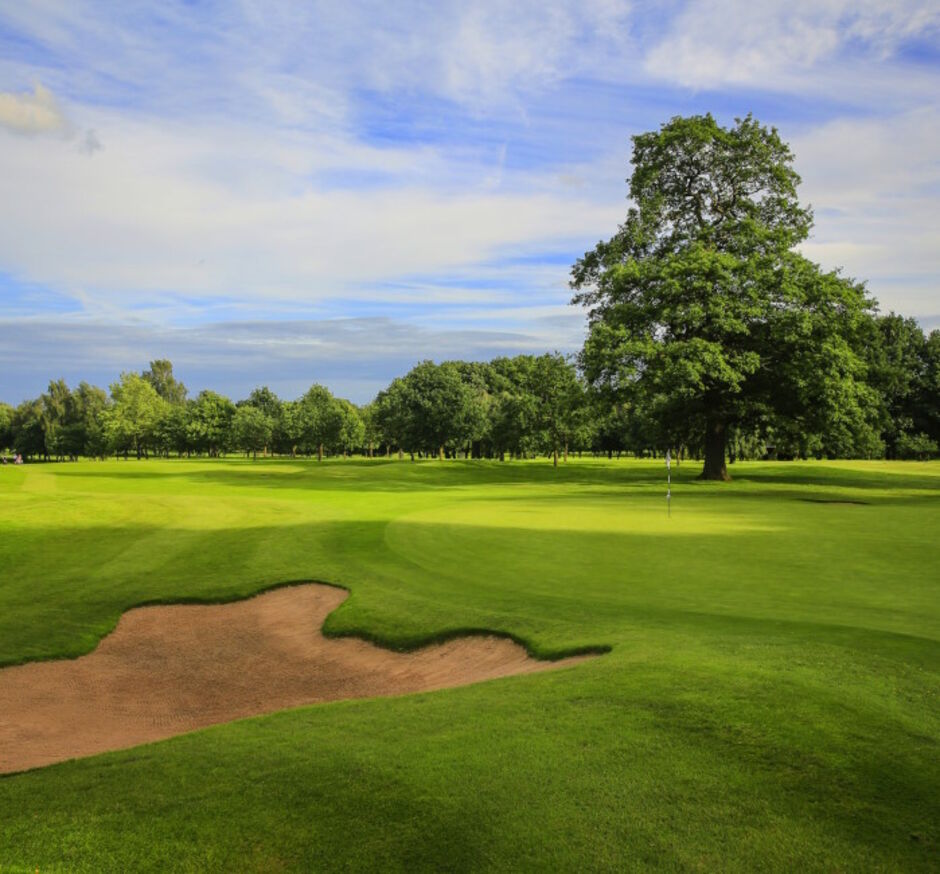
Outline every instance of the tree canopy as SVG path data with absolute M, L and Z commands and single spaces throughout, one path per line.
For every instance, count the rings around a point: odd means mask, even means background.
M 629 193 L 633 203 L 617 233 L 578 260 L 572 270 L 573 302 L 588 307 L 589 334 L 580 359 L 588 381 L 617 401 L 645 411 L 658 428 L 664 446 L 694 441 L 705 445 L 704 478 L 727 479 L 726 454 L 730 430 L 742 428 L 794 428 L 809 436 L 858 444 L 874 443 L 873 396 L 865 382 L 866 367 L 859 352 L 864 324 L 875 304 L 861 284 L 822 270 L 794 250 L 812 227 L 812 211 L 799 203 L 792 153 L 775 129 L 762 126 L 750 115 L 725 129 L 710 115 L 673 118 L 658 130 L 635 136 Z

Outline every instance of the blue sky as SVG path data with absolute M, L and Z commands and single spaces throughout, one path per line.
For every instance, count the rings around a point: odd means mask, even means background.
M 575 258 L 614 230 L 625 213 L 631 135 L 654 128 L 674 115 L 712 111 L 723 123 L 751 111 L 790 141 L 817 224 L 803 251 L 824 266 L 867 281 L 882 308 L 917 317 L 925 327 L 940 327 L 940 2 L 775 2 L 423 2 L 419 3 L 157 2 L 0 2 L 0 398 L 14 403 L 41 392 L 51 377 L 108 384 L 123 370 L 142 370 L 153 357 L 169 357 L 191 390 L 210 387 L 239 398 L 260 383 L 292 398 L 316 380 L 361 403 L 421 358 L 488 358 L 501 354 L 578 349 L 584 333 L 584 314 L 569 304 L 568 271 Z

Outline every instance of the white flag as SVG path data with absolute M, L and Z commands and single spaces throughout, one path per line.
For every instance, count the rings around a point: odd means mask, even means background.
M 671 458 L 670 451 L 671 450 L 667 449 L 666 456 L 666 462 L 667 470 L 671 470 Z

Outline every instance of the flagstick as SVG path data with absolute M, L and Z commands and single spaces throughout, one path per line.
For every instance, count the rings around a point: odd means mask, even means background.
M 666 497 L 667 505 L 667 517 L 671 517 L 671 459 L 670 450 L 667 448 L 666 456 L 667 478 L 667 493 Z

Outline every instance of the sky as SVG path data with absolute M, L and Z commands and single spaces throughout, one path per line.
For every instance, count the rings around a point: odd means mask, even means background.
M 418 361 L 579 350 L 585 331 L 585 313 L 570 304 L 569 272 L 577 257 L 614 233 L 626 214 L 632 135 L 656 129 L 673 116 L 712 112 L 723 125 L 749 113 L 778 130 L 794 151 L 802 201 L 813 206 L 816 226 L 801 251 L 824 267 L 864 281 L 882 309 L 915 317 L 926 330 L 940 325 L 940 1 L 782 0 L 422 2 L 234 0 L 229 2 L 0 0 L 0 398 L 12 404 L 39 394 L 53 377 L 108 386 L 123 371 L 144 369 L 153 358 L 169 358 L 192 393 L 208 387 L 238 399 L 260 384 L 292 399 L 316 381 L 361 404 Z

